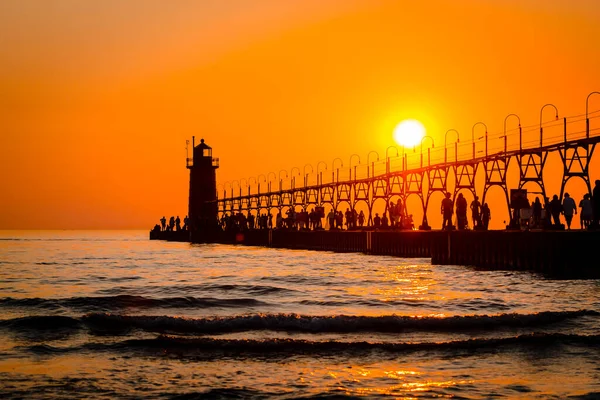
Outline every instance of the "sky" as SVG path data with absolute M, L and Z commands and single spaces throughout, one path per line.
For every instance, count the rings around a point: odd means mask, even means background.
M 587 94 L 600 90 L 600 2 L 593 0 L 432 0 L 425 2 L 374 0 L 239 0 L 170 1 L 146 0 L 81 2 L 76 0 L 5 0 L 0 3 L 0 173 L 2 187 L 0 229 L 127 229 L 150 228 L 164 215 L 186 215 L 190 172 L 185 168 L 186 140 L 204 138 L 220 161 L 217 178 L 219 184 L 272 174 L 285 175 L 326 165 L 330 174 L 333 160 L 339 156 L 346 169 L 353 154 L 363 167 L 377 156 L 383 159 L 397 123 L 410 117 L 422 121 L 439 152 L 448 129 L 457 129 L 462 144 L 486 130 L 476 122 L 484 122 L 489 134 L 498 140 L 508 114 L 517 113 L 523 126 L 535 127 L 525 131 L 523 141 L 537 141 L 539 124 L 554 121 L 552 104 L 561 118 L 585 114 Z M 545 170 L 550 194 L 559 191 L 561 164 L 550 158 Z M 502 226 L 501 205 L 495 206 L 502 191 L 492 191 L 492 227 Z M 600 110 L 600 94 L 589 98 L 589 111 Z M 567 187 L 578 201 L 583 192 L 580 182 Z M 600 175 L 593 161 L 591 169 L 592 180 Z M 517 128 L 515 119 L 508 119 L 509 129 Z M 405 149 L 414 155 L 423 149 Z M 437 203 L 431 212 L 439 214 Z

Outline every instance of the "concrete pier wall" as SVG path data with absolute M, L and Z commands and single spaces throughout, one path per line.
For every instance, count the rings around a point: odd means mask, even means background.
M 600 278 L 600 231 L 594 231 L 408 231 L 315 231 L 254 230 L 241 233 L 221 233 L 210 238 L 191 235 L 187 240 L 171 231 L 172 237 L 153 237 L 159 239 L 199 242 L 211 242 L 280 248 L 344 252 L 358 252 L 376 255 L 385 255 L 401 257 L 431 258 L 432 264 L 473 266 L 493 270 L 516 270 L 540 272 L 554 277 L 569 278 Z

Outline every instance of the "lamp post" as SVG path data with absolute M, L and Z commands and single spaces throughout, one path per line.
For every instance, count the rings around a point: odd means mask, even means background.
M 262 175 L 263 179 L 264 177 L 263 182 L 267 183 L 267 179 L 265 175 L 263 174 L 259 174 L 257 178 L 258 178 L 258 194 L 260 194 L 260 178 Z
M 237 183 L 239 188 L 239 197 L 241 197 L 241 185 L 239 181 L 240 180 L 234 180 L 230 181 L 232 182 L 232 198 L 233 196 L 233 183 Z
M 518 127 L 519 129 L 519 151 L 522 151 L 522 131 L 520 118 L 518 115 L 514 114 L 510 114 L 505 117 L 504 124 L 504 151 L 506 154 L 507 148 L 507 134 L 506 129 L 507 121 L 509 117 L 513 116 L 517 118 L 519 123 Z
M 392 148 L 396 150 L 396 157 L 400 156 L 399 155 L 399 151 L 396 146 L 392 145 L 386 149 L 386 173 L 389 174 L 390 172 L 390 158 L 388 154 L 388 150 Z
M 339 180 L 339 168 L 336 170 L 338 179 L 335 179 L 335 177 L 333 170 L 335 169 L 335 161 L 338 160 L 340 161 L 340 165 L 343 169 L 343 162 L 341 158 L 338 157 L 334 159 L 332 163 L 332 182 L 335 180 L 335 181 Z
M 286 179 L 288 179 L 288 175 L 286 170 L 283 169 L 279 171 L 279 191 L 282 191 L 282 185 L 281 172 L 284 172 L 285 174 Z
M 473 154 L 473 158 L 474 160 L 476 156 L 475 139 L 474 131 L 476 126 L 480 124 L 484 126 L 485 128 L 486 149 L 486 158 L 487 156 L 487 126 L 485 123 L 481 122 L 478 122 L 474 124 L 472 128 L 472 142 Z
M 307 180 L 306 167 L 309 166 L 311 170 L 311 175 L 314 171 L 313 168 L 311 164 L 305 164 L 305 166 L 303 168 L 304 183 L 304 187 L 305 187 L 309 186 L 307 185 L 308 181 Z
M 249 193 L 250 195 L 250 190 L 251 180 L 254 180 L 254 184 L 258 184 L 258 181 L 255 179 L 257 178 L 251 177 L 248 179 L 249 189 Z
M 369 158 L 371 154 L 371 153 L 375 153 L 376 157 L 376 161 L 379 161 L 379 157 L 378 152 L 373 150 L 374 151 L 370 151 L 367 156 L 367 177 L 369 177 Z M 374 162 L 371 163 L 371 164 L 373 175 L 374 177 Z
M 350 174 L 350 180 L 352 177 L 352 162 L 354 156 L 358 157 L 358 164 L 360 164 L 361 163 L 359 155 L 355 153 L 350 156 L 350 164 L 349 168 Z M 356 165 L 354 168 L 354 180 L 356 180 Z
M 540 111 L 540 150 L 543 146 L 543 132 L 542 121 L 543 111 L 545 107 L 550 106 L 554 108 L 555 110 L 555 119 L 558 120 L 558 112 L 557 108 L 554 104 L 548 103 L 543 106 Z
M 323 161 L 319 161 L 317 165 L 317 179 L 321 181 L 320 184 L 322 185 L 323 182 L 322 177 L 322 173 L 319 173 L 319 167 L 321 163 L 325 165 L 325 170 L 327 170 L 327 164 Z M 319 182 L 317 182 L 317 185 L 319 185 Z
M 596 91 L 589 93 L 588 96 L 586 98 L 586 139 L 589 139 L 590 130 L 588 114 L 589 99 L 592 95 L 597 94 L 599 94 L 600 96 L 600 92 Z
M 250 188 L 248 182 L 245 178 L 241 178 L 240 181 L 240 197 L 241 195 L 241 182 L 243 181 L 245 182 L 247 187 L 248 187 L 248 196 L 250 193 Z
M 268 191 L 271 192 L 271 182 L 270 175 L 273 174 L 275 180 L 276 178 L 277 180 L 277 176 L 274 172 L 270 172 L 267 174 L 268 184 Z
M 298 174 L 296 175 L 300 176 L 300 169 L 297 167 L 293 167 L 290 172 L 290 174 L 292 177 L 291 186 L 293 190 L 295 187 L 295 180 L 294 171 L 295 169 L 298 170 Z
M 450 132 L 455 132 L 457 138 L 454 144 L 455 144 L 455 162 L 457 162 L 457 147 L 460 140 L 458 131 L 454 129 L 450 129 L 445 132 L 444 150 L 444 163 L 447 163 L 447 134 Z
M 421 139 L 420 148 L 420 152 L 421 166 L 422 169 L 423 165 L 423 155 L 422 151 L 423 147 L 423 143 L 425 139 L 430 139 L 432 143 L 432 146 L 428 148 L 428 166 L 430 166 L 430 150 L 431 148 L 435 148 L 434 140 L 431 136 L 427 135 Z
M 226 189 L 227 185 L 229 185 L 231 192 L 231 197 L 233 197 L 233 188 L 230 181 L 227 181 L 223 183 L 224 197 L 225 199 L 226 195 Z

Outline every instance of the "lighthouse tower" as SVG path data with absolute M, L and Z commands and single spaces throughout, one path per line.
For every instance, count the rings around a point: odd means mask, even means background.
M 188 206 L 188 214 L 192 231 L 200 231 L 203 233 L 208 233 L 214 230 L 217 225 L 218 212 L 216 182 L 216 170 L 219 166 L 219 158 L 212 158 L 212 148 L 201 139 L 200 144 L 196 146 L 194 142 L 196 138 L 192 137 L 193 157 L 187 159 L 187 167 L 190 171 L 189 201 Z

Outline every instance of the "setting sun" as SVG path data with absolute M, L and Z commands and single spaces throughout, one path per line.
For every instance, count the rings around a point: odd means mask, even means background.
M 393 136 L 395 141 L 400 145 L 406 147 L 411 147 L 415 146 L 420 143 L 425 134 L 425 128 L 422 123 L 416 120 L 410 119 L 409 120 L 405 120 L 399 123 L 394 130 Z

